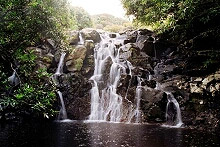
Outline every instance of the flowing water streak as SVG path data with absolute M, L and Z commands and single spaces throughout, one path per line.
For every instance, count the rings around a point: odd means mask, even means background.
M 164 92 L 167 94 L 168 104 L 167 102 L 166 113 L 166 117 L 169 122 L 170 117 L 169 119 L 169 111 L 168 113 L 169 109 L 169 105 L 171 104 L 171 101 L 174 105 L 177 112 L 176 117 L 174 123 L 175 121 L 175 125 L 174 126 L 170 126 L 170 127 L 174 127 L 178 128 L 182 126 L 183 124 L 182 120 L 180 107 L 178 102 L 177 101 L 174 97 L 172 93 L 168 92 Z
M 105 35 L 106 36 L 101 36 L 102 40 L 96 47 L 94 50 L 95 66 L 94 74 L 91 78 L 92 81 L 93 79 L 93 87 L 91 91 L 91 113 L 89 117 L 90 122 L 91 121 L 103 121 L 120 122 L 122 119 L 123 115 L 123 111 L 122 98 L 121 96 L 117 94 L 117 88 L 120 77 L 122 73 L 126 73 L 126 70 L 127 66 L 120 61 L 120 52 L 121 48 L 117 49 L 117 48 L 114 43 L 114 41 L 119 38 L 114 39 L 110 38 L 109 37 Z M 109 69 L 108 67 L 110 63 L 108 62 L 112 62 L 111 63 L 110 71 L 105 71 Z M 108 81 L 105 81 L 105 80 L 107 76 Z
M 136 94 L 135 98 L 136 102 L 136 108 L 134 109 L 130 109 L 131 113 L 129 113 L 128 118 L 128 123 L 131 123 L 133 118 L 135 121 L 135 123 L 140 123 L 141 121 L 140 115 L 141 117 L 140 103 L 142 92 L 142 88 L 141 84 L 142 80 L 140 77 L 137 77 L 138 83 L 136 90 Z
M 20 82 L 19 78 L 18 77 L 17 75 L 16 77 L 17 74 L 15 70 L 14 71 L 12 75 L 12 76 L 9 77 L 8 80 L 12 86 L 15 86 L 19 84 Z
M 64 102 L 62 93 L 60 91 L 56 92 L 58 93 L 60 99 L 61 105 L 62 106 L 60 110 L 59 117 L 58 115 L 58 120 L 63 120 L 67 119 L 67 114 Z
M 81 32 L 79 32 L 79 43 L 77 44 L 81 45 L 85 45 L 83 44 L 85 43 L 83 38 Z
M 142 92 L 141 79 L 140 77 L 137 77 L 138 81 L 138 85 L 136 89 L 136 105 L 135 116 L 136 118 L 135 123 L 139 123 L 140 121 L 140 113 L 141 115 L 140 108 L 140 101 Z
M 58 67 L 55 74 L 54 74 L 52 78 L 55 84 L 57 85 L 59 84 L 58 80 L 58 76 L 62 74 L 63 72 L 64 60 L 66 53 L 62 53 L 59 61 Z M 60 112 L 58 118 L 58 120 L 62 120 L 60 119 L 64 120 L 67 119 L 67 115 L 65 106 L 62 93 L 60 91 L 56 92 L 58 93 L 61 104 L 61 107 Z
M 56 71 L 55 75 L 59 75 L 63 73 L 64 57 L 65 58 L 66 53 L 62 53 L 59 61 L 58 67 Z
M 164 86 L 161 83 L 157 82 L 156 85 L 155 89 L 158 90 L 165 92 L 167 95 L 167 100 L 168 100 L 166 108 L 166 115 L 167 123 L 169 123 L 169 121 L 173 121 L 171 122 L 175 124 L 162 125 L 166 127 L 170 127 L 179 128 L 183 126 L 183 124 L 181 114 L 181 112 L 179 104 L 171 92 L 168 92 L 164 90 Z M 157 78 L 158 78 L 161 73 L 159 72 L 161 67 L 163 66 L 163 62 L 159 63 L 155 66 L 154 71 L 154 77 Z M 171 104 L 172 103 L 173 103 L 175 107 L 176 112 L 176 116 L 173 114 L 173 118 L 170 116 L 169 115 L 170 111 L 169 113 L 169 108 Z M 171 113 L 175 113 L 173 112 L 171 112 Z M 176 119 L 174 120 L 172 119 Z

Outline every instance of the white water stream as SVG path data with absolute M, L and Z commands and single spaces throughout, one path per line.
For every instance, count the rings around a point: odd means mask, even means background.
M 62 53 L 60 58 L 58 66 L 56 72 L 53 76 L 53 78 L 52 78 L 54 82 L 56 85 L 59 84 L 58 80 L 58 76 L 62 74 L 63 72 L 64 61 L 66 53 Z M 67 119 L 67 114 L 64 102 L 62 93 L 60 91 L 56 92 L 58 93 L 61 104 L 61 107 L 60 112 L 58 118 L 58 120 L 63 120 Z
M 110 38 L 105 34 L 101 36 L 102 40 L 96 47 L 94 50 L 95 66 L 94 75 L 90 78 L 93 82 L 93 87 L 91 91 L 91 113 L 89 117 L 89 121 L 101 121 L 120 122 L 122 121 L 129 122 L 129 116 L 137 116 L 137 123 L 139 120 L 139 105 L 140 101 L 136 99 L 137 103 L 136 110 L 133 109 L 136 107 L 131 106 L 129 110 L 126 111 L 129 113 L 124 113 L 125 109 L 123 104 L 124 104 L 123 100 L 125 99 L 128 103 L 129 102 L 126 98 L 127 92 L 125 98 L 124 98 L 117 93 L 117 88 L 122 74 L 126 74 L 126 71 L 129 71 L 129 75 L 132 76 L 131 69 L 132 71 L 132 66 L 130 62 L 121 57 L 120 56 L 120 50 L 122 50 L 124 46 L 117 48 L 115 44 L 117 39 L 117 45 L 119 42 L 123 45 L 123 37 L 118 35 L 115 39 Z M 132 105 L 131 103 L 128 104 Z
M 166 92 L 168 101 L 166 109 L 166 118 L 168 123 L 170 122 L 168 121 L 174 122 L 174 124 L 168 124 L 168 128 L 169 127 L 174 127 L 178 128 L 182 126 L 183 124 L 182 120 L 180 107 L 178 102 L 177 101 L 174 97 L 172 93 L 168 92 Z M 170 111 L 169 108 L 171 104 L 172 103 L 173 103 L 175 107 L 176 113 L 176 115 L 172 114 L 175 112 L 168 112 Z
M 81 32 L 79 32 L 79 40 L 78 44 L 80 45 L 84 45 L 84 43 L 85 43 L 83 38 Z
M 63 73 L 64 60 L 66 53 L 62 53 L 60 58 L 59 62 L 55 75 L 59 75 Z
M 142 80 L 141 78 L 137 76 L 138 84 L 136 90 L 136 94 L 134 102 L 128 101 L 127 96 L 129 91 L 128 89 L 126 92 L 125 97 L 123 97 L 117 93 L 117 88 L 120 82 L 120 79 L 123 74 L 133 77 L 132 72 L 133 67 L 130 62 L 126 60 L 126 58 L 119 54 L 125 50 L 126 50 L 126 46 L 123 45 L 123 39 L 125 38 L 118 36 L 114 39 L 108 37 L 108 34 L 101 35 L 102 41 L 98 44 L 94 50 L 94 56 L 95 64 L 94 75 L 90 78 L 93 82 L 93 86 L 91 90 L 91 112 L 88 121 L 107 121 L 114 122 L 141 123 L 141 116 L 140 103 L 142 92 L 142 88 L 141 84 Z M 175 127 L 180 127 L 183 125 L 181 117 L 181 113 L 180 108 L 178 103 L 172 94 L 166 91 L 168 101 L 167 106 L 166 117 L 168 120 L 168 110 L 171 103 L 173 103 L 176 111 L 176 115 L 174 119 L 173 124 L 168 126 Z M 160 63 L 154 68 L 155 75 L 149 75 L 149 79 L 150 81 L 153 77 L 157 79 L 160 75 L 159 71 L 161 63 Z M 159 82 L 157 85 L 156 90 L 164 91 L 163 86 Z M 119 41 L 122 45 L 119 49 L 115 44 L 118 44 Z M 131 80 L 127 88 L 129 89 Z

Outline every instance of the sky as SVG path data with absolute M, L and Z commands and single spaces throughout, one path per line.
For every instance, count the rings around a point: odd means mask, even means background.
M 83 8 L 91 15 L 106 13 L 116 16 L 116 17 L 125 18 L 125 10 L 124 10 L 120 1 L 121 0 L 69 0 L 70 4 L 74 6 L 78 6 Z

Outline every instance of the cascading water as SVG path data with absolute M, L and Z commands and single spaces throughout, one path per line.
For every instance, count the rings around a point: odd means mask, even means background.
M 59 61 L 58 67 L 56 71 L 55 75 L 59 75 L 63 73 L 64 60 L 66 53 L 62 53 Z
M 140 108 L 140 103 L 142 91 L 141 87 L 142 89 L 141 82 L 141 78 L 138 77 L 138 85 L 136 89 L 136 102 L 137 100 L 136 108 L 135 113 L 136 111 L 135 115 L 136 113 L 135 117 L 136 115 L 136 121 L 134 122 L 139 123 L 140 121 L 140 113 L 141 115 Z
M 59 112 L 58 120 L 63 120 L 67 119 L 67 114 L 64 102 L 62 93 L 60 91 L 56 92 L 58 93 L 60 99 L 61 105 L 60 114 Z
M 16 72 L 15 69 L 12 75 L 12 76 L 9 77 L 8 80 L 12 86 L 15 86 L 19 84 L 19 80 L 16 76 Z
M 167 125 L 162 125 L 166 127 L 171 127 L 178 128 L 183 126 L 182 118 L 181 116 L 181 112 L 179 104 L 175 98 L 174 97 L 172 93 L 170 92 L 165 91 L 163 85 L 161 83 L 157 82 L 156 85 L 155 89 L 158 90 L 165 92 L 167 95 L 167 100 L 168 100 L 166 108 L 166 115 Z M 156 79 L 159 78 L 160 75 L 161 77 L 160 68 L 163 68 L 163 62 L 162 62 L 160 63 L 159 63 L 155 66 L 154 71 L 154 76 Z
M 13 73 L 8 79 L 9 83 L 13 86 L 17 86 L 20 82 L 19 76 L 18 75 L 16 71 L 17 70 L 13 68 L 12 64 L 11 63 L 11 67 L 13 71 Z
M 81 32 L 79 32 L 79 40 L 78 44 L 80 45 L 84 45 L 84 43 L 85 43 L 83 38 Z
M 168 102 L 166 108 L 166 117 L 168 125 L 163 125 L 166 126 L 171 127 L 175 127 L 177 128 L 182 127 L 183 123 L 182 121 L 181 112 L 179 104 L 175 98 L 174 98 L 173 94 L 169 92 L 165 92 L 167 95 Z M 174 106 L 174 110 L 172 110 L 173 108 Z M 171 105 L 172 104 L 174 105 Z
M 137 77 L 138 83 L 136 90 L 136 94 L 135 98 L 136 102 L 136 109 L 132 112 L 134 113 L 130 113 L 133 115 L 130 115 L 128 120 L 130 120 L 127 122 L 131 122 L 133 118 L 134 120 L 135 118 L 135 123 L 140 123 L 141 121 L 141 117 L 140 119 L 141 115 L 140 105 L 142 90 L 141 82 L 143 82 L 140 80 L 143 80 L 139 77 Z
M 116 40 L 121 40 L 121 45 L 124 39 L 121 39 L 121 36 L 117 36 L 116 39 L 109 38 L 105 33 L 104 36 L 101 37 L 102 39 L 101 43 L 94 49 L 95 66 L 94 75 L 90 78 L 93 82 L 93 87 L 91 90 L 91 113 L 89 117 L 89 121 L 103 121 L 120 122 L 126 118 L 127 120 L 128 116 L 124 116 L 123 109 L 123 98 L 117 92 L 117 88 L 121 75 L 121 74 L 125 74 L 129 70 L 131 76 L 131 70 L 132 66 L 130 62 L 120 57 L 120 50 L 124 47 L 117 48 L 115 44 L 114 44 Z M 131 111 L 133 110 L 129 110 L 129 113 L 135 113 Z
M 56 72 L 53 76 L 52 78 L 55 84 L 57 85 L 59 84 L 58 80 L 58 76 L 62 74 L 63 72 L 64 60 L 66 53 L 62 53 L 60 58 L 58 66 Z M 67 119 L 67 115 L 65 106 L 62 93 L 60 91 L 56 92 L 58 93 L 61 104 L 61 107 L 60 112 L 58 118 L 58 120 L 62 120 Z

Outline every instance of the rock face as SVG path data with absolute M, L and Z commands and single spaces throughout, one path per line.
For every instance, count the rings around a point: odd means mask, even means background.
M 73 51 L 67 56 L 66 61 L 66 65 L 67 69 L 69 72 L 80 71 L 83 65 L 83 62 L 86 56 L 87 49 L 86 47 L 82 45 L 78 45 L 74 50 L 75 51 Z
M 119 49 L 124 43 L 124 47 L 119 50 L 120 54 L 120 61 L 128 60 L 132 65 L 132 76 L 127 69 L 121 76 L 117 89 L 117 94 L 123 97 L 126 104 L 125 107 L 129 107 L 131 103 L 136 103 L 136 90 L 139 83 L 138 78 L 143 79 L 140 83 L 141 89 L 140 106 L 142 122 L 166 122 L 165 112 L 168 100 L 166 92 L 172 93 L 178 102 L 180 106 L 183 121 L 186 126 L 209 129 L 213 129 L 220 128 L 219 124 L 220 86 L 220 71 L 200 73 L 193 61 L 191 65 L 185 63 L 191 63 L 194 56 L 185 51 L 185 46 L 176 46 L 164 40 L 149 30 L 140 30 L 136 31 L 128 31 L 122 34 L 127 37 L 122 44 L 115 42 L 115 48 Z M 94 69 L 94 48 L 101 39 L 100 35 L 95 29 L 84 29 L 81 32 L 84 43 L 79 45 L 79 32 L 72 32 L 70 42 L 71 48 L 69 49 L 65 59 L 64 73 L 59 78 L 60 84 L 58 88 L 63 94 L 69 119 L 79 119 L 83 120 L 88 119 L 90 112 L 90 91 L 92 87 L 92 83 L 89 79 L 93 75 Z M 61 51 L 57 50 L 55 44 L 50 40 L 46 40 L 43 46 L 36 48 L 28 48 L 28 50 L 34 50 L 34 54 L 38 56 L 38 68 L 46 68 L 53 72 L 55 72 L 60 56 Z M 105 86 L 108 80 L 109 74 L 105 73 L 103 79 L 103 86 Z M 109 34 L 111 38 L 117 38 L 117 34 Z M 112 63 L 111 59 L 106 59 L 109 66 Z M 106 71 L 110 71 L 110 66 L 106 67 Z
M 82 37 L 86 40 L 93 40 L 95 44 L 96 43 L 97 43 L 101 41 L 101 38 L 99 33 L 95 30 L 91 28 L 87 28 L 85 29 L 84 29 L 80 32 L 82 32 Z
M 79 31 L 81 32 L 83 41 L 78 39 L 79 38 L 79 32 L 73 32 L 71 38 L 70 43 L 71 47 L 69 50 L 64 62 L 64 73 L 60 76 L 59 77 L 59 83 L 58 88 L 62 93 L 64 98 L 65 106 L 66 104 L 67 115 L 69 119 L 80 120 L 86 120 L 88 117 L 90 113 L 90 91 L 92 87 L 91 83 L 89 79 L 92 75 L 94 71 L 94 59 L 93 55 L 94 53 L 95 43 L 99 42 L 101 39 L 99 34 L 96 30 L 90 29 L 85 29 L 81 31 Z M 77 34 L 78 36 L 73 36 Z
M 80 40 L 79 36 L 79 32 L 77 31 L 70 31 L 69 34 L 69 41 L 70 45 L 77 45 Z

